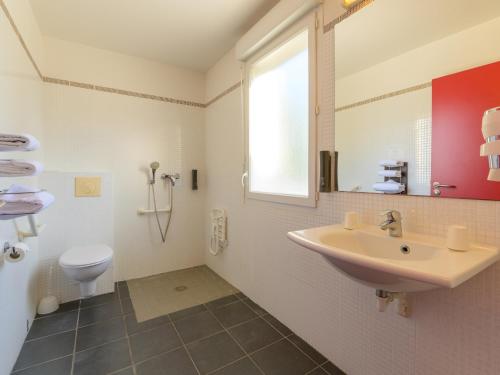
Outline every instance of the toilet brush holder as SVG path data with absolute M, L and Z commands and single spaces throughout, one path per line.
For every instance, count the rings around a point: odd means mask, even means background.
M 40 300 L 37 310 L 37 313 L 41 315 L 49 314 L 58 310 L 59 306 L 58 299 L 54 296 L 46 296 Z
M 38 314 L 42 315 L 49 314 L 58 310 L 59 306 L 58 299 L 53 295 L 55 278 L 54 280 L 54 266 L 50 264 L 48 271 L 48 283 L 47 296 L 43 297 L 40 301 L 37 310 Z

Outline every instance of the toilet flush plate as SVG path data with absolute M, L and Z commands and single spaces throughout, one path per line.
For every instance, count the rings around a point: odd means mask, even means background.
M 101 197 L 101 177 L 75 177 L 75 197 Z

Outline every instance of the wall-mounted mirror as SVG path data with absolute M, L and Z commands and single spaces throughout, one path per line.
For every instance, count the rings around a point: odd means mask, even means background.
M 488 180 L 489 173 L 495 164 L 480 155 L 480 146 L 486 142 L 481 130 L 483 114 L 486 110 L 500 106 L 500 0 L 376 0 L 335 26 L 335 150 L 338 154 L 337 169 L 338 187 L 340 191 L 363 192 L 500 200 L 500 182 Z

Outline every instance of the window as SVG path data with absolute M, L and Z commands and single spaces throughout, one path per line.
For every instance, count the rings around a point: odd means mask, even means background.
M 315 105 L 315 30 L 313 17 L 308 17 L 247 63 L 246 67 L 247 81 L 247 102 L 246 119 L 247 127 L 248 197 L 253 198 L 293 204 L 315 206 Z

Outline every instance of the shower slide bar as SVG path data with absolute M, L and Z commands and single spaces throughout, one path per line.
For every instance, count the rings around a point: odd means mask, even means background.
M 152 209 L 147 209 L 139 208 L 136 212 L 140 215 L 150 214 L 154 214 L 156 210 Z M 171 212 L 171 207 L 166 207 L 168 208 L 157 209 L 158 213 L 166 213 Z

